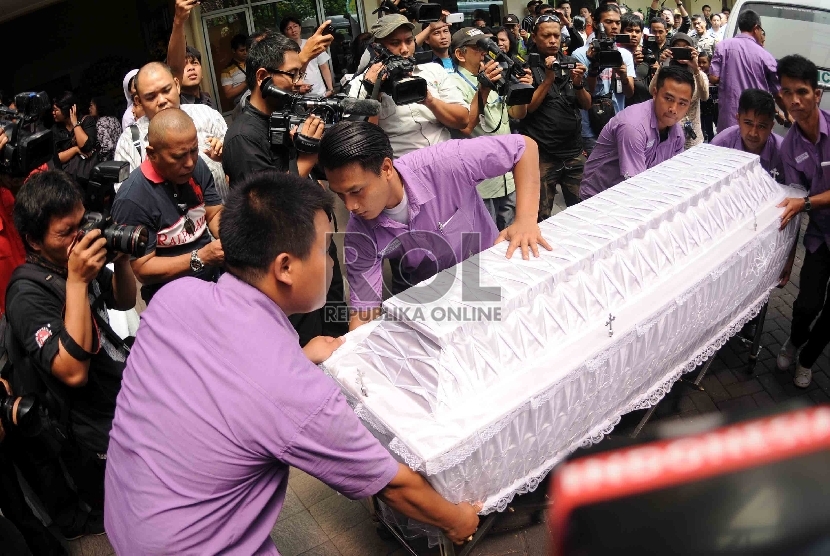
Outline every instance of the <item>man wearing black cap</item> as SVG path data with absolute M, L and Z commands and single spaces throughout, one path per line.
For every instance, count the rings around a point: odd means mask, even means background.
M 462 129 L 468 124 L 469 107 L 445 70 L 436 64 L 428 63 L 415 66 L 412 76 L 423 78 L 427 83 L 427 97 L 423 102 L 397 106 L 391 96 L 384 93 L 380 94 L 381 107 L 377 123 L 388 135 L 396 158 L 415 150 L 433 145 L 451 139 L 449 129 Z M 374 41 L 391 54 L 407 58 L 414 54 L 415 42 L 412 32 L 414 25 L 401 14 L 383 16 L 371 28 Z M 349 95 L 356 98 L 371 97 L 376 80 L 380 78 L 384 63 L 375 62 L 353 79 L 349 86 Z

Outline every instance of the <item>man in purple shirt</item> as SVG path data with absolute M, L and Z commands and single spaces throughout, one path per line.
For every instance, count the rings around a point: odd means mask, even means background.
M 397 462 L 362 425 L 333 381 L 316 366 L 343 342 L 334 338 L 317 337 L 302 348 L 287 316 L 311 312 L 324 304 L 334 262 L 328 254 L 333 205 L 331 196 L 313 182 L 273 170 L 252 175 L 231 191 L 222 217 L 221 230 L 227 272 L 216 284 L 185 277 L 162 288 L 144 314 L 123 378 L 110 438 L 105 490 L 105 526 L 112 544 L 118 554 L 278 554 L 269 536 L 285 499 L 289 466 L 300 468 L 352 499 L 377 495 L 394 509 L 421 522 L 436 525 L 454 542 L 461 542 L 475 531 L 478 521 L 475 507 L 467 503 L 451 504 L 438 495 L 421 476 Z
M 830 113 L 819 108 L 822 92 L 818 84 L 816 64 L 799 55 L 783 57 L 778 64 L 778 76 L 781 81 L 781 95 L 786 109 L 796 123 L 788 132 L 781 147 L 786 183 L 800 184 L 808 188 L 807 197 L 786 198 L 779 206 L 783 206 L 782 229 L 798 212 L 808 212 L 809 222 L 804 237 L 805 255 L 800 277 L 799 293 L 793 305 L 791 335 L 780 350 L 777 361 L 779 369 L 787 371 L 796 363 L 794 382 L 797 387 L 808 388 L 812 378 L 811 368 L 830 341 L 830 296 L 826 295 L 830 278 L 830 209 Z M 794 252 L 785 268 L 784 278 L 788 278 L 793 261 Z
M 602 131 L 594 149 L 586 164 L 579 194 L 583 199 L 587 199 L 682 152 L 684 148 L 685 138 L 680 122 L 689 110 L 695 86 L 694 78 L 688 70 L 679 66 L 666 66 L 661 69 L 652 91 L 653 99 L 627 108 L 612 118 Z
M 341 122 L 325 132 L 320 147 L 320 160 L 332 191 L 338 194 L 351 214 L 344 241 L 351 305 L 350 330 L 379 316 L 382 297 L 382 265 L 385 258 L 401 259 L 400 267 L 408 288 L 502 241 L 508 240 L 507 258 L 520 246 L 524 260 L 531 250 L 538 258 L 538 243 L 550 250 L 536 223 L 540 186 L 537 145 L 532 139 L 519 135 L 503 135 L 452 141 L 413 152 L 393 161 L 390 141 L 382 129 L 367 122 Z M 475 187 L 480 181 L 503 175 L 509 171 L 513 172 L 516 188 L 516 217 L 512 224 L 499 233 Z
M 738 28 L 742 33 L 717 44 L 710 64 L 709 77 L 710 83 L 719 86 L 719 115 L 717 123 L 718 130 L 724 130 L 736 124 L 739 98 L 743 90 L 753 88 L 766 90 L 775 96 L 780 105 L 779 84 L 776 74 L 776 59 L 763 48 L 763 30 L 760 17 L 753 10 L 746 10 L 741 13 L 738 19 Z
M 775 121 L 776 109 L 774 97 L 768 92 L 758 89 L 748 89 L 741 94 L 738 107 L 738 124 L 720 132 L 712 139 L 711 144 L 755 154 L 760 157 L 762 166 L 778 183 L 784 183 L 784 170 L 779 151 L 784 138 L 772 132 Z

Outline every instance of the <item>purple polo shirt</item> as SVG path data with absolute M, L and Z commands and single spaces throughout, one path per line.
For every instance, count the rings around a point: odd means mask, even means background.
M 777 182 L 784 183 L 784 169 L 780 154 L 780 149 L 783 141 L 782 137 L 772 132 L 759 156 L 762 166 Z M 739 126 L 736 125 L 719 132 L 713 139 L 710 144 L 718 146 L 739 150 L 744 152 L 748 152 L 743 145 Z
M 783 161 L 786 183 L 800 184 L 808 188 L 810 197 L 822 193 L 830 189 L 830 112 L 820 109 L 819 120 L 819 136 L 818 143 L 814 144 L 804 137 L 797 124 L 790 128 L 781 145 L 781 157 Z M 830 210 L 823 209 L 811 211 L 804 239 L 805 248 L 814 253 L 823 242 L 830 244 Z
M 501 135 L 445 142 L 409 153 L 394 161 L 394 167 L 401 176 L 408 199 L 410 221 L 408 226 L 393 220 L 382 213 L 375 219 L 367 220 L 351 215 L 345 238 L 345 260 L 350 291 L 351 306 L 355 309 L 379 308 L 382 298 L 382 263 L 385 258 L 401 258 L 403 267 L 416 284 L 493 245 L 498 235 L 497 229 L 477 191 L 476 185 L 483 180 L 500 176 L 513 169 L 525 150 L 525 141 L 522 135 Z
M 743 91 L 750 88 L 765 90 L 776 96 L 780 88 L 777 73 L 777 61 L 770 53 L 757 43 L 751 35 L 742 33 L 734 37 L 718 43 L 711 61 L 709 75 L 721 78 L 718 87 L 719 116 L 717 126 L 720 131 L 737 124 L 739 97 Z
M 580 198 L 587 199 L 680 153 L 684 150 L 685 137 L 680 124 L 672 126 L 665 141 L 660 141 L 659 127 L 653 99 L 626 108 L 611 119 L 601 132 L 594 149 L 586 163 L 580 188 Z
M 216 284 L 188 277 L 176 280 L 159 291 L 144 314 L 124 374 L 111 432 L 105 483 L 105 527 L 117 554 L 278 554 L 269 536 L 284 502 L 290 465 L 305 471 L 352 499 L 367 497 L 383 489 L 396 475 L 399 465 L 359 421 L 334 382 L 306 358 L 299 346 L 297 334 L 280 308 L 262 292 L 226 273 Z

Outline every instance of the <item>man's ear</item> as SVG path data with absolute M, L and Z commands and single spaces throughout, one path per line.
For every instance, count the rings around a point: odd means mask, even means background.
M 384 160 L 381 167 L 381 175 L 387 179 L 391 179 L 392 175 L 393 165 L 392 159 L 387 157 Z
M 256 71 L 255 75 L 257 86 L 260 87 L 262 83 L 271 75 L 266 68 L 260 68 Z
M 295 276 L 293 267 L 296 261 L 292 256 L 286 253 L 280 253 L 271 265 L 271 270 L 277 281 L 289 287 L 294 285 Z
M 177 93 L 178 94 L 180 94 L 181 91 L 180 82 L 178 78 L 174 77 L 174 81 Z
M 39 253 L 42 251 L 42 242 L 33 240 L 29 234 L 26 234 L 23 238 L 24 242 L 35 251 Z
M 154 147 L 150 144 L 149 144 L 145 146 L 145 151 L 147 155 L 147 157 L 153 161 L 155 161 L 157 156 L 157 153 Z

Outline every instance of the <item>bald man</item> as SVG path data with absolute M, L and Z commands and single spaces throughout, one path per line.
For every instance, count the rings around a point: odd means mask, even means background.
M 123 131 L 116 146 L 114 160 L 129 162 L 131 171 L 137 169 L 146 158 L 149 125 L 156 115 L 165 110 L 172 108 L 179 108 L 189 115 L 196 126 L 200 155 L 212 173 L 217 190 L 221 198 L 225 198 L 228 190 L 222 165 L 222 148 L 227 125 L 222 115 L 211 107 L 194 104 L 180 105 L 180 83 L 173 75 L 171 69 L 163 63 L 153 62 L 142 67 L 135 78 L 136 100 L 144 111 L 145 115 Z
M 148 254 L 131 261 L 132 270 L 142 286 L 141 297 L 149 304 L 152 297 L 164 284 L 183 276 L 193 276 L 209 281 L 216 281 L 224 259 L 221 243 L 217 238 L 221 201 L 210 170 L 201 157 L 197 129 L 189 115 L 179 108 L 168 108 L 155 114 L 148 127 L 146 153 L 146 158 L 123 183 L 117 194 L 112 210 L 113 219 L 120 224 L 145 226 L 149 231 Z

